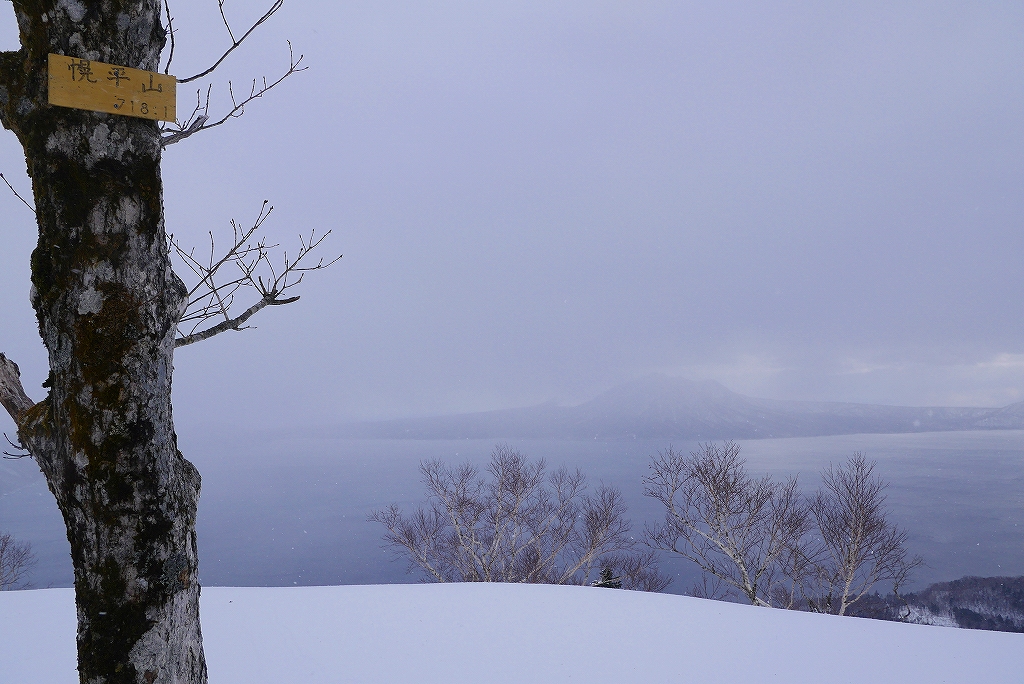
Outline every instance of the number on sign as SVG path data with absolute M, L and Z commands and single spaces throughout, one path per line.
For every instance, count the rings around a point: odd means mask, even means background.
M 175 119 L 176 79 L 170 75 L 49 53 L 47 65 L 47 102 L 52 105 L 158 120 L 171 121 Z

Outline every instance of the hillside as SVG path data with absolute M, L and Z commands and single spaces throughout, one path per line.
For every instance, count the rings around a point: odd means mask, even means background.
M 997 630 L 1011 632 L 1024 632 L 1024 577 L 995 577 L 989 578 L 967 577 L 952 581 L 934 584 L 922 591 L 907 597 L 910 604 L 914 609 L 910 619 L 921 624 L 950 624 L 964 628 Z
M 337 429 L 337 436 L 367 438 L 414 439 L 658 439 L 662 438 L 703 440 L 817 436 L 866 433 L 897 433 L 991 429 L 1024 429 L 1024 402 L 1001 408 L 906 407 L 830 402 L 807 402 L 760 399 L 740 395 L 713 381 L 693 381 L 656 375 L 615 387 L 595 398 L 576 406 L 564 407 L 551 403 L 529 407 L 455 415 L 346 424 Z
M 201 607 L 210 678 L 215 684 L 442 682 L 446 684 L 533 682 L 726 682 L 763 681 L 832 683 L 983 682 L 994 684 L 1020 681 L 1020 656 L 1024 635 L 905 624 L 768 609 L 678 596 L 581 587 L 538 585 L 454 584 L 450 585 L 378 585 L 290 588 L 203 588 Z M 0 623 L 9 627 L 0 643 L 0 673 L 5 684 L 62 684 L 75 680 L 75 607 L 71 589 L 0 592 Z

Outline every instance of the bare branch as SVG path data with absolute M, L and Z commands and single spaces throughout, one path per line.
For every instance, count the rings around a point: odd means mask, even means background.
M 197 90 L 197 105 L 188 119 L 184 122 L 171 127 L 160 129 L 166 134 L 161 137 L 161 145 L 165 147 L 185 139 L 198 132 L 219 126 L 231 119 L 244 115 L 244 106 L 261 97 L 293 74 L 306 70 L 309 67 L 300 67 L 304 55 L 295 60 L 292 46 L 289 40 L 289 68 L 277 80 L 270 82 L 264 77 L 260 86 L 255 78 L 248 96 L 241 100 L 236 99 L 230 80 L 228 86 L 233 108 L 221 118 L 211 123 L 209 113 L 212 86 L 208 87 L 204 103 L 200 90 Z
M 167 20 L 167 32 L 169 37 L 170 45 L 168 60 L 164 72 L 165 74 L 169 74 L 170 67 L 173 60 L 175 45 L 175 41 L 173 25 L 173 18 L 172 18 L 169 6 L 169 0 L 164 0 L 164 4 Z
M 310 253 L 320 247 L 331 231 L 319 236 L 313 230 L 308 237 L 299 236 L 300 247 L 294 259 L 289 259 L 287 251 L 283 255 L 283 268 L 275 267 L 271 253 L 277 246 L 256 235 L 274 209 L 265 200 L 252 226 L 243 228 L 232 219 L 233 243 L 221 257 L 217 256 L 214 236 L 210 234 L 209 254 L 204 260 L 197 256 L 194 249 L 186 251 L 174 237 L 170 236 L 170 245 L 175 254 L 199 280 L 188 290 L 189 302 L 179 323 L 180 336 L 176 341 L 176 347 L 186 346 L 229 330 L 244 330 L 250 317 L 267 306 L 285 305 L 297 301 L 300 297 L 287 294 L 300 284 L 306 272 L 326 269 L 338 261 L 341 256 L 326 262 L 322 257 L 315 264 L 308 261 Z M 254 288 L 260 298 L 237 316 L 231 314 L 236 294 L 245 288 Z M 223 267 L 232 265 L 238 270 L 221 280 Z M 223 321 L 203 329 L 206 323 L 217 317 Z
M 269 302 L 264 298 L 249 308 L 239 316 L 226 320 L 221 323 L 199 332 L 184 336 L 175 340 L 175 347 L 186 346 L 209 338 L 220 333 L 230 330 L 236 331 L 245 329 L 244 324 L 249 318 L 263 308 L 273 303 L 280 304 L 290 303 L 299 299 L 299 297 L 294 297 L 285 301 Z
M 1 172 L 0 177 L 3 181 L 17 198 L 35 214 L 36 212 L 35 208 L 30 204 L 15 190 L 11 184 Z
M 0 352 L 0 402 L 10 415 L 17 425 L 19 424 L 23 416 L 34 404 L 25 392 L 20 379 L 20 371 L 17 364 L 7 358 L 4 354 Z
M 224 13 L 223 5 L 225 0 L 218 0 L 221 16 L 228 31 L 232 44 L 214 64 L 204 71 L 184 79 L 178 79 L 178 83 L 187 83 L 204 77 L 216 70 L 225 59 L 246 40 L 252 32 L 266 21 L 281 8 L 284 0 L 276 0 L 263 16 L 258 19 L 242 36 L 240 39 L 236 40 Z
M 3 433 L 5 439 L 11 447 L 23 453 L 12 453 L 5 450 L 3 453 L 5 460 L 19 460 L 23 458 L 31 456 L 31 452 L 21 444 L 11 440 L 7 433 Z
M 17 364 L 7 358 L 4 354 L 0 353 L 0 402 L 8 412 L 17 426 L 19 444 L 7 439 L 15 448 L 29 453 L 48 477 L 59 468 L 56 445 L 52 433 L 52 417 L 49 398 L 35 404 L 25 392 L 20 377 L 20 371 Z M 12 454 L 16 458 L 21 458 L 22 454 Z
M 723 589 L 722 580 L 716 576 L 706 573 L 702 573 L 700 583 L 695 582 L 687 594 L 697 598 L 702 598 L 712 600 L 724 600 L 728 595 L 728 590 Z
M 224 12 L 224 6 L 225 0 L 218 0 L 218 4 L 221 17 L 224 24 L 228 32 L 230 38 L 234 43 L 235 39 L 233 33 Z

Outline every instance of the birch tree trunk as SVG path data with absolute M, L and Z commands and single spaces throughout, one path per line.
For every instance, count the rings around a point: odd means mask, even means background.
M 22 48 L 0 55 L 0 122 L 22 142 L 33 187 L 40 240 L 32 255 L 32 302 L 50 362 L 49 396 L 34 406 L 17 383 L 16 367 L 5 359 L 2 364 L 17 385 L 16 392 L 3 383 L 5 404 L 18 425 L 20 439 L 39 464 L 63 514 L 72 551 L 77 605 L 79 674 L 81 683 L 193 684 L 207 681 L 199 621 L 195 516 L 200 484 L 199 474 L 177 449 L 171 411 L 172 356 L 177 323 L 186 302 L 186 289 L 171 269 L 163 219 L 159 132 L 154 121 L 50 106 L 47 102 L 47 53 L 53 53 L 155 71 L 166 36 L 160 21 L 160 0 L 14 0 Z

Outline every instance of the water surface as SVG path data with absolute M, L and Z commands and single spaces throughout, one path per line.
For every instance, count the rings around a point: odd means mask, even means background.
M 368 512 L 393 502 L 408 510 L 424 500 L 417 467 L 422 458 L 486 464 L 494 441 L 349 440 L 305 435 L 258 436 L 221 434 L 184 436 L 180 445 L 204 475 L 198 523 L 202 581 L 208 585 L 275 586 L 410 582 L 418 579 L 380 545 L 380 526 L 365 521 Z M 889 501 L 892 517 L 909 531 L 911 551 L 924 557 L 928 565 L 918 572 L 913 587 L 964 576 L 1024 575 L 1024 430 L 772 439 L 740 442 L 752 473 L 799 474 L 805 492 L 816 488 L 820 471 L 859 450 L 878 462 L 878 472 L 890 482 Z M 72 579 L 68 545 L 58 510 L 35 465 L 26 459 L 0 462 L 0 527 L 31 543 L 39 559 L 34 575 L 35 586 L 70 586 Z M 581 467 L 592 482 L 602 481 L 619 487 L 625 495 L 636 530 L 662 516 L 655 502 L 641 495 L 649 457 L 669 445 L 666 441 L 569 441 L 521 440 L 508 442 L 531 457 L 544 457 L 550 466 Z M 664 569 L 678 578 L 671 590 L 686 591 L 696 577 L 686 561 L 665 559 Z M 694 443 L 675 443 L 676 449 L 694 449 Z

